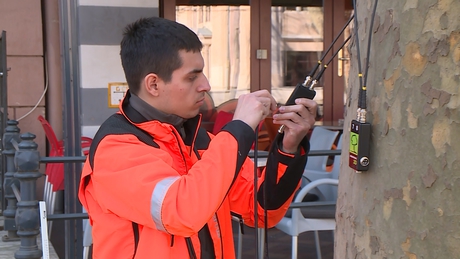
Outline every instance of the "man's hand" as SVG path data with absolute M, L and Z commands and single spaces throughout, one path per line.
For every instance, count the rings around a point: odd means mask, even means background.
M 232 120 L 240 120 L 248 124 L 254 131 L 259 123 L 264 119 L 276 109 L 276 101 L 267 90 L 261 90 L 247 94 L 241 95 L 238 100 L 237 106 Z
M 296 152 L 301 141 L 307 134 L 314 124 L 317 110 L 317 103 L 312 100 L 304 98 L 299 98 L 295 100 L 296 105 L 285 106 L 281 106 L 276 114 L 273 115 L 273 123 L 276 124 L 285 125 L 283 142 L 282 151 L 289 153 L 294 153 Z

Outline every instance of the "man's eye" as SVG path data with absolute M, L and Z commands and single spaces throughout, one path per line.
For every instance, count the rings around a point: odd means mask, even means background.
M 193 81 L 198 77 L 195 75 L 190 77 L 189 78 L 190 81 Z

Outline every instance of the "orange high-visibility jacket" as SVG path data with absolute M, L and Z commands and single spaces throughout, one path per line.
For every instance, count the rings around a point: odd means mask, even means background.
M 93 259 L 122 258 L 148 259 L 155 258 L 202 258 L 203 240 L 199 234 L 205 229 L 216 258 L 235 259 L 231 220 L 231 213 L 240 216 L 245 224 L 254 227 L 254 208 L 258 210 L 258 226 L 264 226 L 264 209 L 268 210 L 268 227 L 273 227 L 284 215 L 299 184 L 309 148 L 308 140 L 304 139 L 296 155 L 286 154 L 278 149 L 277 139 L 272 147 L 266 167 L 258 180 L 258 204 L 254 205 L 254 164 L 247 156 L 254 139 L 254 131 L 246 124 L 240 121 L 231 121 L 215 137 L 200 128 L 200 115 L 185 122 L 186 136 L 184 140 L 173 125 L 154 120 L 148 121 L 129 105 L 129 98 L 125 98 L 120 106 L 120 112 L 113 115 L 102 124 L 92 143 L 89 155 L 83 169 L 78 197 L 89 215 L 93 238 Z

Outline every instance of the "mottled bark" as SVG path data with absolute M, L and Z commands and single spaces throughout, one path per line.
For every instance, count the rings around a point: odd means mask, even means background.
M 367 87 L 367 121 L 372 124 L 371 152 L 371 165 L 369 171 L 359 174 L 348 168 L 348 152 L 343 153 L 340 177 L 335 248 L 335 259 L 388 258 L 433 259 L 460 258 L 460 112 L 460 0 L 381 0 L 378 4 L 370 53 Z M 356 42 L 350 45 L 352 56 L 345 126 L 357 116 L 357 100 L 359 87 Z M 358 16 L 361 59 L 364 67 L 371 16 L 374 0 L 358 1 Z M 346 129 L 343 150 L 348 150 L 349 133 Z

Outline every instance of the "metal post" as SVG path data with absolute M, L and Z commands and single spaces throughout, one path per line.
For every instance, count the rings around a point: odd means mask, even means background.
M 0 48 L 0 69 L 1 97 L 1 102 L 2 116 L 1 121 L 2 119 L 2 129 L 6 127 L 7 117 L 8 119 L 7 113 L 8 115 L 7 107 L 8 109 L 7 92 L 7 73 L 9 69 L 7 66 L 7 59 L 6 38 L 6 32 L 2 31 L 1 35 Z
M 79 58 L 78 25 L 78 1 L 72 0 L 61 1 L 61 31 L 63 35 L 62 51 L 63 55 L 63 68 L 64 102 L 64 120 L 63 131 L 64 129 L 65 156 L 69 157 L 74 156 L 81 155 L 80 136 L 81 138 L 80 117 L 80 103 Z M 79 185 L 81 169 L 81 163 L 74 164 L 65 164 L 65 178 L 64 209 L 65 213 L 80 213 L 82 209 L 77 197 L 77 188 Z M 83 243 L 83 235 L 81 230 L 83 229 L 82 221 L 69 220 L 65 222 L 65 228 L 66 236 L 65 240 L 66 254 L 66 259 L 81 258 L 83 255 L 82 251 Z
M 2 152 L 5 157 L 6 165 L 6 170 L 4 176 L 4 194 L 6 201 L 7 205 L 5 211 L 3 211 L 4 219 L 4 229 L 8 231 L 8 233 L 2 237 L 2 241 L 6 242 L 9 241 L 16 241 L 20 239 L 16 233 L 17 229 L 15 219 L 16 212 L 17 206 L 17 199 L 16 195 L 19 194 L 19 181 L 13 177 L 15 172 L 16 172 L 16 168 L 14 162 L 14 157 L 18 143 L 20 142 L 18 122 L 14 120 L 9 120 L 2 139 L 3 143 L 4 150 Z
M 20 246 L 15 255 L 15 259 L 40 259 L 42 256 L 42 251 L 38 248 L 37 241 L 37 235 L 40 233 L 39 228 L 39 210 L 38 201 L 36 195 L 36 182 L 38 178 L 42 176 L 39 170 L 39 164 L 40 156 L 36 146 L 38 146 L 34 141 L 36 136 L 31 133 L 20 134 L 22 140 L 19 144 L 19 149 L 15 155 L 14 160 L 17 167 L 17 171 L 14 175 L 20 182 L 21 191 L 16 216 L 16 222 L 18 229 L 17 233 L 20 238 Z
M 2 31 L 0 35 L 0 110 L 1 108 L 0 114 L 0 136 L 3 136 L 4 132 L 2 131 L 6 128 L 7 116 L 7 106 L 8 108 L 7 99 L 7 72 L 8 70 L 6 60 L 7 56 L 6 49 L 6 32 Z M 4 174 L 6 170 L 5 161 L 5 156 L 2 154 L 0 162 L 1 162 L 0 166 L 1 170 L 0 175 L 0 183 L 4 183 Z M 1 210 L 4 211 L 6 204 L 4 194 L 4 188 L 0 187 L 1 191 L 1 201 L 0 199 L 1 206 Z M 3 151 L 3 147 L 0 147 L 1 148 Z

